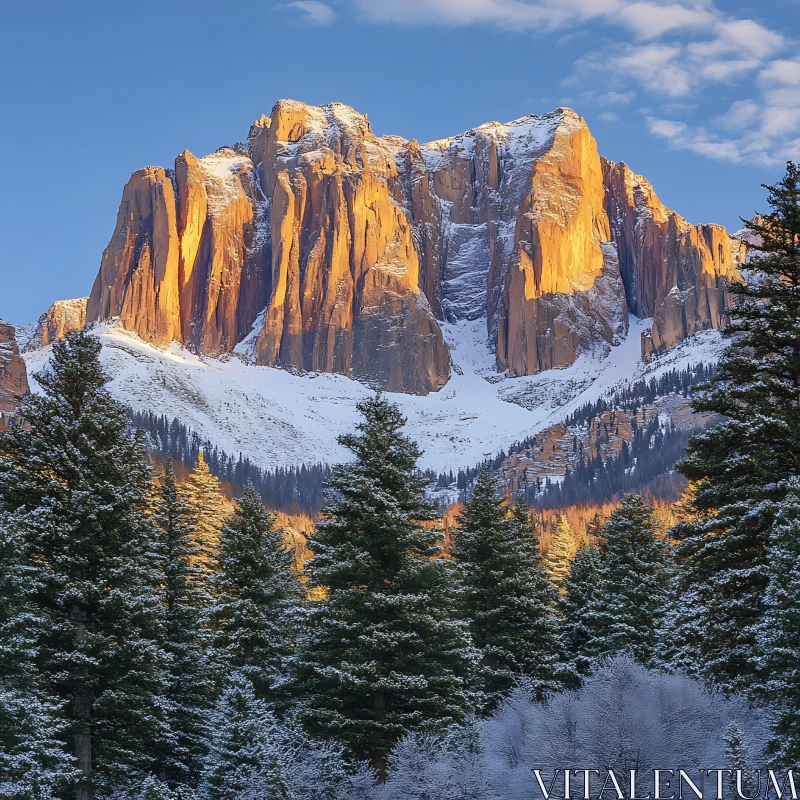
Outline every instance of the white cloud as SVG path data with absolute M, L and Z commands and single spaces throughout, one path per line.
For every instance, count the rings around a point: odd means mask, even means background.
M 619 11 L 619 21 L 634 32 L 639 38 L 648 39 L 657 38 L 668 32 L 681 29 L 696 28 L 712 25 L 715 20 L 714 14 L 706 8 L 698 8 L 674 3 L 665 5 L 649 2 L 636 2 L 631 4 L 624 4 Z
M 619 121 L 619 114 L 612 112 L 603 112 L 598 116 L 603 120 L 611 123 Z
M 617 45 L 607 52 L 589 54 L 578 62 L 578 73 L 583 81 L 584 76 L 611 73 L 621 80 L 629 81 L 634 80 L 652 92 L 675 98 L 684 97 L 690 94 L 693 82 L 692 74 L 682 58 L 681 46 L 673 44 L 653 43 L 645 45 L 633 45 L 629 44 Z
M 711 120 L 708 125 L 692 127 L 684 122 L 650 117 L 647 121 L 650 132 L 668 143 L 671 148 L 690 151 L 719 160 L 725 160 L 735 163 L 750 163 L 774 167 L 789 159 L 800 158 L 800 85 L 770 89 L 757 99 L 751 98 L 734 101 L 725 113 Z
M 789 60 L 779 59 L 773 61 L 766 66 L 759 76 L 761 82 L 767 84 L 780 84 L 788 86 L 795 86 L 800 85 L 800 59 Z
M 332 8 L 328 5 L 317 0 L 293 0 L 295 1 L 273 6 L 277 9 L 284 8 L 292 8 L 302 12 L 304 20 L 311 24 L 323 26 L 329 25 L 334 22 L 336 15 Z
M 627 105 L 631 103 L 636 96 L 635 90 L 628 90 L 630 91 L 622 92 L 610 91 L 599 95 L 595 97 L 596 102 L 605 105 Z

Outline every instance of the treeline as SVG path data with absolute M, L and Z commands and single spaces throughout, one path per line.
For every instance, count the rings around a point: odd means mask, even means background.
M 663 431 L 651 423 L 646 431 L 636 431 L 633 442 L 624 446 L 620 459 L 607 461 L 582 459 L 579 467 L 573 471 L 568 470 L 562 484 L 542 478 L 525 490 L 529 503 L 541 509 L 566 507 L 574 502 L 602 503 L 626 492 L 642 490 L 655 482 L 659 484 L 655 496 L 674 499 L 686 484 L 684 480 L 669 478 L 674 463 L 680 458 L 688 440 L 688 434 L 669 428 Z M 568 428 L 580 428 L 609 409 L 634 411 L 672 393 L 689 398 L 693 388 L 708 381 L 714 375 L 715 365 L 701 362 L 682 370 L 674 369 L 648 381 L 641 380 L 619 389 L 609 396 L 581 406 L 563 421 Z M 494 470 L 498 470 L 507 458 L 534 446 L 535 434 L 513 444 L 481 464 L 439 474 L 436 481 L 437 489 L 455 485 L 462 503 L 485 462 Z M 641 441 L 647 441 L 650 452 L 645 452 L 641 447 Z M 666 479 L 654 481 L 660 476 Z
M 157 415 L 150 411 L 141 412 L 129 410 L 132 427 L 145 433 L 150 449 L 191 469 L 197 464 L 200 451 L 212 474 L 230 485 L 234 495 L 240 495 L 248 483 L 257 489 L 266 507 L 290 513 L 316 513 L 322 505 L 324 484 L 330 476 L 330 466 L 324 463 L 276 468 L 272 470 L 263 469 L 240 454 L 236 457 L 227 453 L 207 439 L 203 440 L 198 434 L 176 418 L 170 420 L 164 415 Z
M 692 387 L 705 383 L 714 375 L 715 365 L 702 362 L 690 366 L 683 370 L 673 369 L 656 378 L 652 378 L 648 381 L 640 380 L 619 389 L 607 398 L 601 398 L 596 401 L 582 405 L 565 419 L 566 427 L 576 427 L 583 426 L 593 418 L 600 415 L 608 409 L 623 409 L 634 411 L 645 405 L 652 404 L 656 399 L 672 394 L 679 394 L 690 398 Z M 514 447 L 524 449 L 531 440 L 526 440 Z M 512 452 L 519 451 L 513 448 Z
M 633 492 L 642 493 L 661 499 L 675 500 L 686 485 L 685 479 L 674 473 L 673 466 L 682 458 L 689 439 L 689 433 L 670 424 L 663 429 L 656 417 L 645 429 L 636 428 L 632 442 L 623 442 L 621 450 L 616 458 L 608 459 L 581 456 L 577 465 L 572 471 L 568 468 L 563 479 L 557 483 L 546 478 L 525 489 L 526 501 L 536 509 L 558 509 L 578 504 L 598 504 L 618 499 L 624 494 Z M 670 480 L 656 480 L 669 475 Z

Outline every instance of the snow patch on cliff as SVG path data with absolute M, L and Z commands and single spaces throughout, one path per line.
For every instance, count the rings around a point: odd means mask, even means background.
M 278 368 L 250 366 L 241 358 L 214 358 L 193 354 L 176 344 L 158 350 L 117 325 L 107 324 L 94 328 L 103 343 L 102 360 L 111 378 L 110 389 L 116 398 L 138 410 L 175 417 L 232 455 L 240 452 L 265 468 L 322 461 L 333 463 L 347 458 L 348 454 L 335 440 L 338 435 L 352 429 L 357 420 L 356 403 L 372 393 L 367 387 L 344 376 L 329 374 L 296 375 Z M 441 391 L 424 396 L 389 394 L 408 418 L 408 432 L 424 449 L 423 466 L 442 471 L 471 465 L 560 420 L 577 407 L 612 391 L 619 385 L 691 363 L 716 360 L 723 341 L 715 330 L 698 334 L 665 355 L 645 364 L 640 361 L 640 335 L 652 322 L 631 318 L 628 336 L 603 359 L 584 353 L 572 367 L 514 379 L 496 371 L 495 360 L 488 346 L 485 318 L 442 324 L 454 364 L 452 378 Z M 30 375 L 45 367 L 51 346 L 23 354 Z M 246 358 L 249 350 L 245 339 L 236 350 Z M 31 379 L 32 390 L 39 390 L 35 380 Z

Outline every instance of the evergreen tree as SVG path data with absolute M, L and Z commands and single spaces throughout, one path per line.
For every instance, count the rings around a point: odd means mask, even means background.
M 198 793 L 205 800 L 242 800 L 248 798 L 263 800 L 279 800 L 285 796 L 284 777 L 281 772 L 276 719 L 263 700 L 258 697 L 252 684 L 242 673 L 234 672 L 229 677 L 211 715 L 209 725 L 209 747 Z
M 168 657 L 166 684 L 166 707 L 171 736 L 162 740 L 159 771 L 170 786 L 196 785 L 205 742 L 205 717 L 211 701 L 213 686 L 207 667 L 207 640 L 203 628 L 203 615 L 209 599 L 202 588 L 202 571 L 191 562 L 198 549 L 192 544 L 196 520 L 185 501 L 179 500 L 171 459 L 165 463 L 158 494 L 159 499 L 154 515 L 158 553 L 161 563 L 162 597 L 165 611 L 163 648 Z
M 538 536 L 525 502 L 516 503 L 510 512 L 499 496 L 488 465 L 485 465 L 473 485 L 472 496 L 459 517 L 452 556 L 456 559 L 456 604 L 458 613 L 467 621 L 474 643 L 480 654 L 480 663 L 477 671 L 478 689 L 485 695 L 487 708 L 493 707 L 523 678 L 539 697 L 558 687 L 558 624 L 555 614 L 558 594 L 541 565 Z
M 35 667 L 37 641 L 43 621 L 29 600 L 35 576 L 32 567 L 25 567 L 22 542 L 12 513 L 0 518 L 0 797 L 16 800 L 52 800 L 76 777 L 73 760 L 63 747 L 66 729 L 60 706 L 45 695 L 40 686 Z
M 726 768 L 733 770 L 734 774 L 731 778 L 732 786 L 727 794 L 731 797 L 742 797 L 736 790 L 741 790 L 745 796 L 750 796 L 754 787 L 752 772 L 750 766 L 749 749 L 745 735 L 741 728 L 733 721 L 727 728 L 723 737 L 723 750 Z M 741 778 L 737 773 L 741 770 Z
M 20 412 L 24 423 L 0 437 L 0 513 L 13 513 L 13 522 L 23 537 L 27 565 L 32 566 L 33 604 L 44 621 L 36 640 L 36 665 L 46 694 L 64 705 L 80 776 L 76 789 L 76 800 L 92 800 L 96 787 L 105 790 L 134 773 L 152 767 L 156 740 L 166 734 L 162 711 L 164 655 L 157 643 L 162 637 L 162 615 L 152 554 L 152 528 L 145 514 L 150 482 L 141 442 L 129 434 L 125 409 L 111 398 L 99 359 L 100 341 L 86 331 L 77 331 L 54 343 L 49 368 L 36 376 L 43 393 L 25 397 Z
M 224 673 L 237 669 L 251 681 L 258 697 L 275 701 L 284 694 L 288 660 L 294 654 L 300 621 L 299 599 L 302 595 L 302 586 L 294 568 L 294 555 L 284 544 L 282 530 L 275 527 L 274 517 L 265 510 L 259 494 L 249 485 L 236 505 L 234 513 L 223 530 L 212 583 L 215 599 L 210 615 L 216 658 Z
M 545 568 L 552 583 L 559 591 L 563 591 L 564 581 L 569 572 L 570 562 L 574 552 L 574 542 L 572 529 L 565 515 L 560 514 L 552 530 L 550 547 L 544 557 Z
M 586 616 L 592 605 L 600 578 L 601 564 L 600 550 L 593 544 L 581 544 L 570 565 L 570 571 L 564 582 L 565 591 L 561 603 L 563 618 L 563 638 L 565 647 L 574 665 L 576 673 L 581 676 L 587 676 L 591 671 L 591 660 L 587 653 L 587 646 L 592 637 L 592 628 Z M 602 530 L 602 523 L 592 523 L 596 534 Z
M 672 535 L 679 540 L 676 553 L 681 566 L 681 594 L 684 616 L 679 636 L 700 664 L 700 672 L 726 690 L 746 689 L 758 680 L 762 663 L 756 647 L 769 578 L 768 553 L 769 534 L 776 512 L 786 496 L 786 479 L 800 474 L 800 303 L 800 167 L 789 162 L 784 179 L 767 189 L 771 213 L 744 226 L 760 242 L 748 264 L 748 281 L 729 286 L 735 302 L 726 334 L 731 340 L 709 384 L 692 399 L 695 411 L 722 414 L 725 421 L 691 437 L 687 459 L 677 468 L 697 486 L 692 503 L 699 519 L 673 528 Z
M 179 488 L 179 496 L 187 502 L 197 518 L 194 533 L 194 543 L 196 547 L 195 560 L 206 568 L 211 568 L 218 552 L 221 531 L 232 510 L 231 505 L 223 495 L 219 480 L 210 470 L 202 450 L 198 450 L 197 465 L 188 478 Z
M 765 598 L 766 612 L 757 632 L 759 649 L 763 656 L 761 671 L 766 677 L 760 686 L 761 692 L 770 702 L 776 718 L 770 749 L 779 766 L 800 764 L 800 669 L 800 550 L 800 480 L 795 478 L 788 482 L 784 503 L 771 532 L 769 566 L 770 581 Z
M 656 629 L 664 612 L 665 600 L 664 570 L 666 543 L 657 539 L 652 528 L 652 512 L 639 495 L 627 495 L 611 514 L 603 528 L 599 543 L 600 558 L 599 581 L 593 597 L 582 615 L 584 625 L 591 635 L 584 649 L 590 657 L 627 652 L 645 665 L 651 662 L 656 644 Z
M 360 402 L 357 408 L 363 416 L 356 433 L 342 436 L 338 440 L 356 456 L 352 462 L 334 468 L 323 516 L 307 546 L 315 553 L 308 565 L 311 588 L 325 588 L 329 598 L 315 603 L 307 637 L 297 669 L 296 683 L 305 693 L 304 721 L 311 731 L 342 740 L 358 758 L 369 758 L 381 772 L 392 744 L 407 731 L 431 725 L 444 726 L 461 718 L 470 701 L 467 685 L 473 655 L 463 625 L 450 619 L 448 603 L 451 567 L 441 556 L 441 537 L 418 522 L 435 516 L 425 493 L 426 480 L 417 470 L 420 449 L 401 432 L 405 421 L 397 407 L 379 396 Z

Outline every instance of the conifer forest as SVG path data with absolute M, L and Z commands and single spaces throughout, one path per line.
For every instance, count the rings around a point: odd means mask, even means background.
M 636 411 L 667 393 L 679 395 L 710 423 L 692 432 L 648 418 L 612 458 L 578 454 L 562 480 L 511 486 L 501 478 L 501 463 L 533 444 L 526 440 L 479 464 L 456 464 L 444 474 L 420 469 L 421 449 L 406 430 L 404 414 L 386 393 L 374 392 L 358 404 L 359 422 L 339 440 L 350 456 L 340 463 L 264 469 L 203 439 L 171 414 L 134 411 L 111 397 L 97 337 L 83 328 L 55 341 L 48 366 L 35 377 L 40 390 L 23 396 L 16 421 L 0 434 L 0 799 L 37 800 L 517 800 L 542 797 L 533 770 L 551 780 L 564 767 L 639 771 L 723 766 L 744 770 L 750 797 L 764 797 L 766 771 L 800 766 L 800 169 L 791 161 L 782 180 L 768 188 L 768 210 L 746 224 L 753 246 L 742 283 L 735 283 L 720 361 L 672 371 L 574 411 L 564 424 L 573 431 L 609 409 Z

